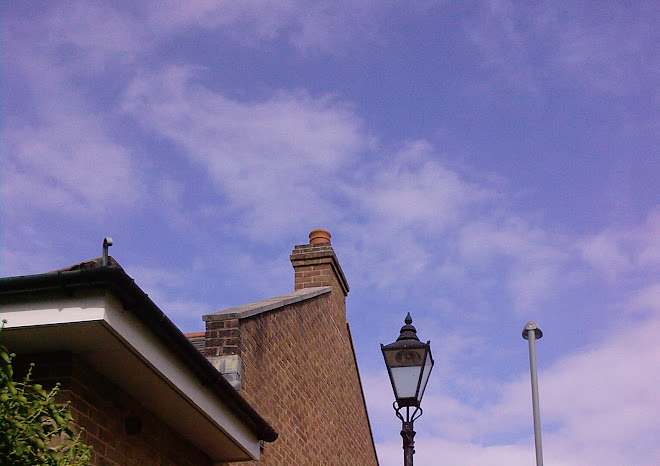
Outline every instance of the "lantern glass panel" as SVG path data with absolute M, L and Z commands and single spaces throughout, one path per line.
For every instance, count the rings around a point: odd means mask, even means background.
M 401 367 L 391 368 L 392 383 L 395 391 L 395 396 L 397 399 L 406 398 L 415 398 L 417 394 L 417 391 L 421 369 L 421 366 L 412 366 L 410 367 Z
M 418 401 L 421 402 L 422 397 L 428 381 L 433 365 L 433 360 L 430 351 L 429 351 L 426 358 L 422 375 L 419 392 L 417 396 Z

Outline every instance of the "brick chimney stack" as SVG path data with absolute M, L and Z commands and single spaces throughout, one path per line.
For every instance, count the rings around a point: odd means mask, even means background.
M 350 289 L 330 242 L 331 234 L 325 229 L 315 229 L 309 234 L 310 244 L 295 246 L 290 257 L 295 273 L 295 290 L 312 287 L 331 286 L 335 289 L 341 289 L 345 297 Z

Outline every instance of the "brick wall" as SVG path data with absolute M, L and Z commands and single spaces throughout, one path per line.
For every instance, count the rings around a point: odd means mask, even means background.
M 239 343 L 240 339 L 239 320 L 234 318 L 225 320 L 215 321 L 210 321 L 206 323 L 205 341 L 205 356 L 210 357 L 236 354 L 240 354 L 240 350 Z
M 295 290 L 311 287 L 328 286 L 336 287 L 338 291 L 343 292 L 344 296 L 348 294 L 349 290 L 348 284 L 333 249 L 329 243 L 300 245 L 294 247 L 290 257 L 291 262 L 294 269 L 294 286 Z
M 203 466 L 212 464 L 207 456 L 144 408 L 128 394 L 84 364 L 77 356 L 67 353 L 24 356 L 24 360 L 36 362 L 32 378 L 43 383 L 45 387 L 54 385 L 57 380 L 62 383 L 61 401 L 71 401 L 70 405 L 76 428 L 85 428 L 84 441 L 93 447 L 92 466 L 142 466 L 149 465 L 172 466 Z M 138 433 L 130 434 L 127 430 L 126 420 L 133 423 L 138 420 L 141 427 Z
M 331 292 L 244 318 L 221 320 L 221 316 L 213 315 L 214 320 L 207 320 L 207 355 L 214 356 L 237 351 L 243 362 L 242 387 L 240 392 L 280 434 L 276 441 L 265 446 L 260 464 L 267 466 L 356 465 L 363 466 L 378 465 L 346 319 L 345 299 L 348 287 L 330 244 L 296 247 L 291 256 L 295 271 L 296 289 L 321 286 L 332 286 Z

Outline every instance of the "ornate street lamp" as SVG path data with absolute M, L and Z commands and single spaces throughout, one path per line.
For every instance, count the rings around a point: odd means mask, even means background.
M 414 438 L 413 422 L 422 415 L 421 402 L 434 362 L 430 350 L 430 342 L 421 343 L 418 336 L 409 312 L 405 319 L 405 324 L 402 328 L 396 342 L 386 345 L 381 344 L 381 348 L 395 396 L 393 406 L 397 416 L 402 422 L 401 435 L 403 439 L 404 459 L 404 466 L 413 466 Z M 401 412 L 405 410 L 405 415 Z

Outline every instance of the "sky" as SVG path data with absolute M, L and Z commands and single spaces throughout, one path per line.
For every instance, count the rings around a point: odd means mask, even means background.
M 400 425 L 391 407 L 393 397 L 378 344 L 394 342 L 408 311 L 422 340 L 430 340 L 435 364 L 422 405 L 425 414 L 416 422 L 416 464 L 532 465 L 534 452 L 528 353 L 520 332 L 528 320 L 536 321 L 545 334 L 537 344 L 544 458 L 548 465 L 660 465 L 660 275 L 659 38 L 660 2 L 360 1 L 237 1 L 81 2 L 1 2 L 0 276 L 41 273 L 100 256 L 104 236 L 115 239 L 110 253 L 184 332 L 203 331 L 203 314 L 293 291 L 293 272 L 288 257 L 294 245 L 307 243 L 310 230 L 326 227 L 350 286 L 347 311 L 381 466 L 401 465 Z

